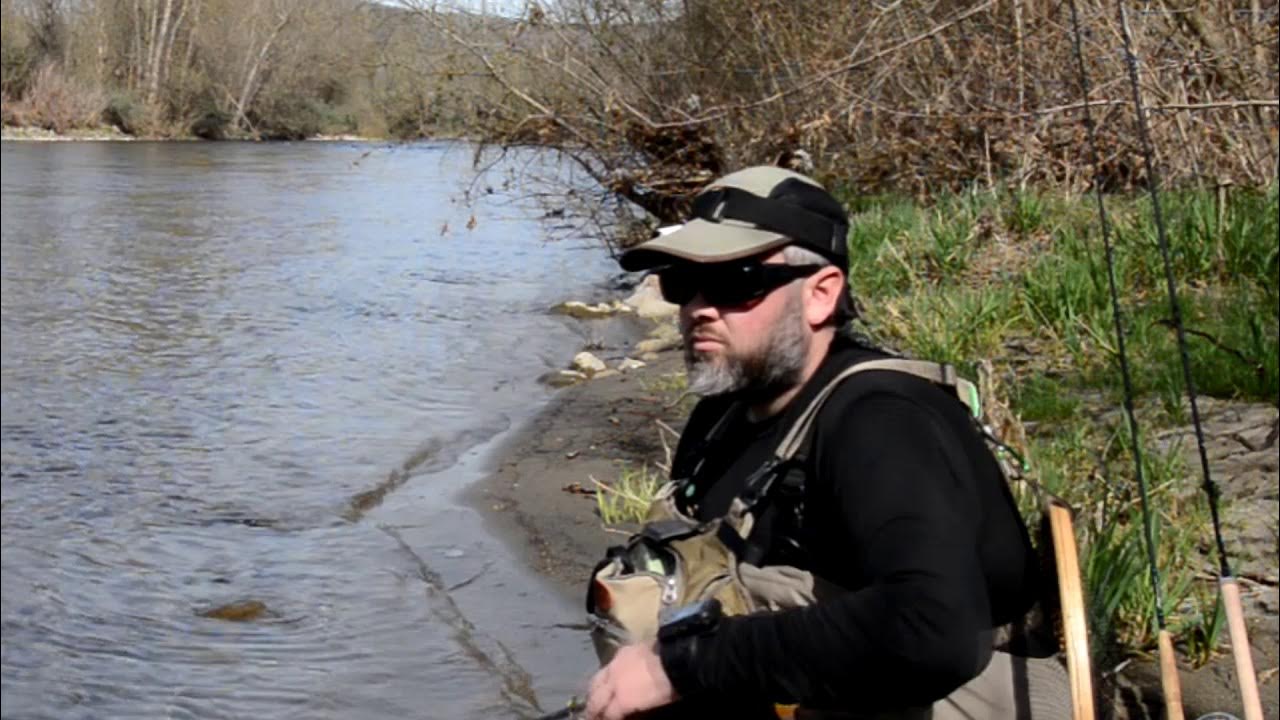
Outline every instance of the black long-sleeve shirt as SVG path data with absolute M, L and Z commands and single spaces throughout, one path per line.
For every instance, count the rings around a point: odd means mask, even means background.
M 828 400 L 818 416 L 799 524 L 789 524 L 790 512 L 765 512 L 765 536 L 793 538 L 800 547 L 775 539 L 764 561 L 799 565 L 845 590 L 810 607 L 724 619 L 716 633 L 696 639 L 691 652 L 662 653 L 664 666 L 681 696 L 748 697 L 770 702 L 797 702 L 812 707 L 872 709 L 926 706 L 980 673 L 991 655 L 990 629 L 1021 616 L 1037 596 L 1038 570 L 1029 539 L 1001 473 L 960 401 L 926 380 L 896 372 L 866 371 L 846 380 Z M 783 413 L 755 424 L 741 415 L 702 448 L 710 427 L 723 416 L 732 398 L 709 398 L 696 407 L 682 435 L 675 467 L 688 466 L 693 452 L 704 458 L 696 476 L 694 513 L 703 520 L 722 516 L 748 476 L 772 454 L 794 416 L 836 374 L 851 363 L 882 356 L 846 343 L 837 343 L 822 366 Z

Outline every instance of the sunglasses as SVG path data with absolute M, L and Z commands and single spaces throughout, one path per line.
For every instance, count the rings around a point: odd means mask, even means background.
M 680 305 L 686 304 L 699 294 L 708 305 L 724 307 L 741 306 L 764 297 L 776 289 L 798 279 L 810 276 L 824 266 L 816 264 L 798 265 L 751 263 L 700 264 L 688 263 L 670 266 L 657 271 L 662 296 L 668 302 Z

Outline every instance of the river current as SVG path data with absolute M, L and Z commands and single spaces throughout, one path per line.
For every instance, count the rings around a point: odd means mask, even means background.
M 577 609 L 528 572 L 457 496 L 485 473 L 495 444 L 534 415 L 550 396 L 534 378 L 566 361 L 583 339 L 573 321 L 546 312 L 557 301 L 594 295 L 615 269 L 601 245 L 588 238 L 548 241 L 541 209 L 526 198 L 546 189 L 509 181 L 501 167 L 474 185 L 471 148 L 451 144 L 7 143 L 3 143 L 2 216 L 2 591 L 0 669 L 4 718 L 477 718 L 533 716 L 582 691 L 592 663 Z M 228 602 L 246 604 L 257 618 L 239 622 L 205 616 Z

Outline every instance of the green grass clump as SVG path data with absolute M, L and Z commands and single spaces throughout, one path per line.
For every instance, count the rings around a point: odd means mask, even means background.
M 917 355 L 966 363 L 997 354 L 1010 337 L 1035 338 L 1046 363 L 1053 361 L 1072 371 L 1074 386 L 1113 392 L 1120 390 L 1115 332 L 1105 256 L 1091 197 L 1049 198 L 1026 193 L 972 192 L 942 198 L 927 208 L 897 197 L 858 201 L 850 238 L 850 283 L 872 317 L 867 330 L 894 346 Z M 1274 402 L 1279 393 L 1280 321 L 1278 195 L 1274 186 L 1266 192 L 1237 190 L 1223 203 L 1210 191 L 1186 191 L 1164 195 L 1170 253 L 1197 390 L 1212 396 Z M 1185 394 L 1162 261 L 1148 199 L 1144 196 L 1108 198 L 1108 210 L 1113 223 L 1114 265 L 1136 390 L 1171 400 Z
M 1032 438 L 1028 454 L 1033 473 L 1050 492 L 1065 499 L 1076 511 L 1075 529 L 1079 545 L 1095 662 L 1113 664 L 1128 651 L 1153 647 L 1156 641 L 1155 600 L 1129 432 L 1117 418 L 1117 422 L 1064 423 L 1064 431 Z M 1197 554 L 1209 528 L 1208 510 L 1189 476 L 1179 448 L 1143 448 L 1143 474 L 1147 487 L 1158 573 L 1167 626 L 1177 637 L 1200 638 L 1200 644 L 1216 643 L 1218 627 L 1205 619 L 1201 597 L 1206 589 L 1200 578 L 1202 563 Z M 1031 493 L 1022 493 L 1021 504 L 1029 524 L 1037 521 L 1038 508 Z M 1200 661 L 1209 657 L 1202 651 L 1188 654 Z
M 1077 393 L 1063 393 L 1055 380 L 1039 373 L 1022 379 L 1014 389 L 1013 404 L 1017 407 L 1024 422 L 1059 424 L 1071 420 L 1081 410 L 1082 400 Z
M 916 356 L 952 363 L 971 374 L 979 360 L 989 360 L 1011 392 L 1006 400 L 1027 429 L 1027 453 L 1034 477 L 1078 510 L 1076 526 L 1099 661 L 1150 647 L 1155 643 L 1154 602 L 1128 429 L 1120 410 L 1123 392 L 1107 265 L 1094 198 L 999 190 L 948 195 L 926 206 L 898 196 L 851 199 L 850 284 L 866 311 L 862 331 L 887 345 Z M 1113 229 L 1113 264 L 1123 319 L 1125 345 L 1141 415 L 1144 469 L 1153 510 L 1152 525 L 1167 621 L 1193 663 L 1206 661 L 1217 643 L 1222 620 L 1213 583 L 1198 577 L 1205 564 L 1200 552 L 1211 532 L 1197 473 L 1183 465 L 1177 448 L 1144 447 L 1157 431 L 1186 423 L 1186 389 L 1170 307 L 1165 270 L 1147 195 L 1105 198 Z M 1265 191 L 1237 189 L 1228 195 L 1193 189 L 1162 194 L 1172 271 L 1182 313 L 1193 382 L 1199 395 L 1274 403 L 1280 395 L 1280 205 L 1277 185 Z M 1036 514 L 1033 494 L 1016 488 L 1029 520 Z
M 614 525 L 643 521 L 655 495 L 666 479 L 663 472 L 650 468 L 647 464 L 636 468 L 625 465 L 617 479 L 609 485 L 595 480 L 597 509 L 601 518 L 606 525 Z

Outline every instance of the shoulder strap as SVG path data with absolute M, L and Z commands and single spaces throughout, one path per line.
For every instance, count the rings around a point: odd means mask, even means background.
M 794 456 L 801 447 L 811 425 L 824 404 L 840 383 L 856 373 L 872 370 L 887 370 L 912 375 L 951 389 L 960 401 L 966 405 L 975 418 L 981 416 L 981 407 L 977 388 L 973 383 L 958 376 L 953 366 L 946 364 L 898 358 L 887 358 L 858 363 L 847 368 L 832 379 L 813 399 L 782 440 L 775 454 L 778 461 L 785 461 Z
M 749 478 L 739 496 L 731 503 L 730 516 L 740 518 L 765 496 L 780 475 L 779 468 L 793 460 L 810 441 L 810 431 L 817 416 L 825 403 L 841 383 L 857 373 L 875 370 L 891 371 L 911 375 L 951 389 L 957 398 L 968 408 L 975 418 L 981 417 L 981 409 L 977 387 L 971 382 L 960 377 L 951 364 L 900 358 L 885 358 L 857 363 L 846 368 L 834 377 L 818 392 L 793 423 L 779 444 L 772 458 Z M 745 528 L 749 533 L 749 522 Z

